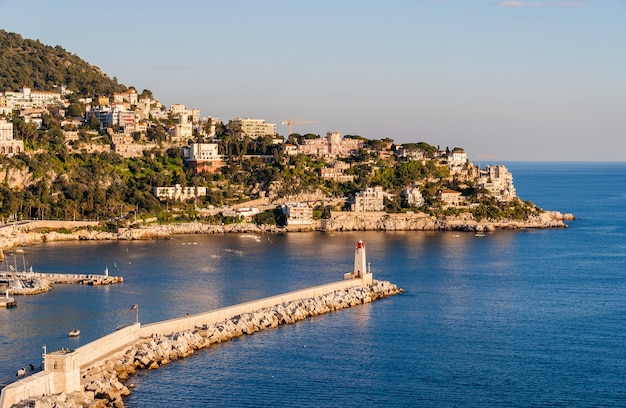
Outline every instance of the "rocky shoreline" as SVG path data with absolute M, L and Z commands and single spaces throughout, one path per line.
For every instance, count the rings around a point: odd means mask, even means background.
M 196 351 L 233 338 L 286 324 L 290 324 L 310 317 L 367 303 L 404 292 L 391 282 L 374 280 L 372 284 L 338 291 L 325 295 L 281 304 L 236 316 L 217 324 L 205 324 L 192 330 L 144 338 L 108 357 L 103 361 L 99 361 L 81 371 L 81 384 L 84 390 L 73 393 L 42 396 L 32 400 L 37 407 L 42 408 L 62 407 L 67 408 L 79 408 L 86 407 L 97 408 L 112 407 L 119 408 L 124 407 L 123 397 L 129 396 L 133 387 L 132 383 L 124 384 L 139 370 L 150 370 L 191 355 Z
M 329 219 L 315 220 L 311 224 L 280 227 L 273 225 L 259 225 L 247 222 L 224 225 L 215 225 L 198 222 L 167 224 L 135 225 L 130 228 L 120 228 L 118 232 L 107 232 L 92 228 L 73 228 L 70 233 L 54 231 L 49 228 L 43 231 L 25 226 L 18 230 L 8 229 L 0 229 L 0 249 L 7 250 L 11 248 L 43 242 L 89 240 L 103 241 L 110 240 L 131 240 L 164 239 L 174 235 L 191 234 L 267 233 L 303 232 L 310 231 L 332 232 L 353 231 L 449 231 L 490 232 L 498 230 L 567 228 L 565 221 L 575 220 L 575 216 L 554 211 L 546 211 L 525 220 L 505 220 L 477 221 L 469 214 L 459 216 L 435 217 L 422 213 L 390 214 L 382 212 L 362 213 L 336 212 Z

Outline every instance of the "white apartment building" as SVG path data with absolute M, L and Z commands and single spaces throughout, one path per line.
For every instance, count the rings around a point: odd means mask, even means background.
M 15 109 L 30 108 L 45 107 L 54 104 L 60 104 L 62 101 L 60 92 L 42 91 L 32 91 L 29 87 L 24 87 L 16 92 L 8 91 L 3 94 L 6 106 Z
M 192 123 L 188 121 L 188 117 L 186 113 L 179 113 L 179 123 L 174 125 L 170 132 L 173 141 L 182 141 L 187 140 L 193 137 L 193 127 Z
M 238 137 L 242 137 L 247 136 L 253 139 L 266 136 L 274 136 L 276 133 L 276 124 L 268 123 L 263 119 L 237 118 L 229 121 L 227 127 L 230 129 L 239 131 Z
M 505 166 L 500 164 L 495 166 L 486 166 L 485 170 L 481 170 L 481 175 L 478 181 L 478 186 L 485 189 L 496 198 L 503 201 L 507 201 L 516 197 L 516 191 L 513 182 L 513 177 L 512 175 Z
M 312 224 L 313 220 L 313 209 L 309 207 L 306 203 L 290 203 L 281 206 L 282 211 L 284 215 L 285 214 L 287 222 L 286 225 L 308 225 Z
M 366 190 L 356 193 L 354 197 L 354 201 L 352 205 L 352 210 L 356 212 L 367 212 L 384 211 L 384 198 L 385 194 L 381 186 L 377 186 L 375 187 L 368 187 Z
M 419 207 L 424 205 L 425 201 L 420 190 L 418 186 L 410 186 L 403 189 L 401 195 L 406 198 L 408 204 L 412 207 Z

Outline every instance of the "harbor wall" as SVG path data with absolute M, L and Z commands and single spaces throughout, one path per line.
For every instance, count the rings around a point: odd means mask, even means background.
M 73 350 L 63 350 L 46 354 L 44 371 L 27 377 L 5 387 L 0 396 L 0 408 L 9 408 L 20 401 L 45 395 L 74 392 L 80 390 L 80 370 L 104 359 L 109 355 L 129 347 L 141 338 L 170 334 L 193 329 L 197 326 L 221 322 L 238 315 L 289 302 L 322 296 L 341 290 L 372 284 L 372 274 L 366 274 L 362 279 L 349 279 L 286 293 L 194 315 L 143 325 L 137 323 L 116 331 Z

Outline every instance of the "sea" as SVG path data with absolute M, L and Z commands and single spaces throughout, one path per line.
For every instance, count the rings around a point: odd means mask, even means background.
M 56 285 L 46 294 L 17 297 L 18 307 L 0 311 L 0 384 L 14 381 L 17 368 L 26 367 L 29 375 L 40 368 L 42 352 L 80 346 L 136 320 L 146 323 L 192 314 L 341 279 L 343 273 L 351 270 L 356 242 L 363 239 L 374 278 L 395 283 L 406 291 L 399 295 L 221 343 L 154 370 L 140 371 L 127 382 L 135 385 L 125 402 L 127 407 L 469 407 L 603 407 L 626 406 L 626 163 L 536 162 L 504 162 L 513 175 L 518 195 L 542 208 L 576 215 L 565 229 L 497 231 L 481 237 L 461 232 L 364 232 L 204 235 L 176 236 L 166 240 L 115 242 L 50 242 L 27 247 L 23 259 L 7 259 L 42 272 L 102 273 L 106 267 L 111 275 L 123 275 L 125 283 L 109 286 Z M 82 332 L 78 338 L 68 338 L 68 332 L 76 327 Z

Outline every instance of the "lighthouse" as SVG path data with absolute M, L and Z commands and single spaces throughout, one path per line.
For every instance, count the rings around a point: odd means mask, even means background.
M 356 278 L 363 278 L 364 274 L 367 273 L 366 253 L 364 241 L 359 240 L 355 249 L 354 262 L 354 266 L 353 273 Z
M 344 279 L 361 279 L 367 281 L 371 283 L 372 275 L 367 263 L 365 245 L 363 241 L 359 240 L 355 249 L 354 256 L 354 267 L 352 272 L 344 274 Z

